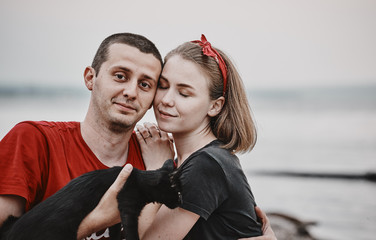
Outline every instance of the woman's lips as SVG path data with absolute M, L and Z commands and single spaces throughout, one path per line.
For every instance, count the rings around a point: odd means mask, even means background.
M 163 117 L 168 117 L 166 118 L 171 117 L 177 117 L 175 115 L 168 112 L 167 111 L 159 110 L 160 115 Z

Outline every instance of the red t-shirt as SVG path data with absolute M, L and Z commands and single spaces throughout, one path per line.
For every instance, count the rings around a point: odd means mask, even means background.
M 87 172 L 95 170 L 109 168 L 103 165 L 90 149 L 83 139 L 81 134 L 79 122 L 35 122 L 29 121 L 17 124 L 0 142 L 0 195 L 17 195 L 26 199 L 26 210 L 28 210 L 40 202 L 52 195 L 64 186 L 71 180 Z M 134 132 L 130 138 L 127 162 L 131 164 L 136 168 L 144 170 L 145 168 L 142 158 L 140 148 Z

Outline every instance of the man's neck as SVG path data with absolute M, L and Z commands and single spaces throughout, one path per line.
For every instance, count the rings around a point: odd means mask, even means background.
M 81 124 L 81 133 L 84 140 L 89 147 L 99 160 L 105 165 L 109 167 L 118 166 L 123 166 L 126 162 L 128 154 L 128 150 L 129 142 L 133 129 L 130 129 L 120 133 L 121 132 L 116 133 L 110 130 L 108 127 L 102 126 L 97 122 L 85 119 Z

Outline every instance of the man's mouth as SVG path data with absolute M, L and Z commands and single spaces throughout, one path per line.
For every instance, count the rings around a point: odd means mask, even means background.
M 117 101 L 113 102 L 115 105 L 119 107 L 122 111 L 127 111 L 125 112 L 132 111 L 137 111 L 137 108 L 134 106 L 133 105 L 121 102 L 115 102 Z

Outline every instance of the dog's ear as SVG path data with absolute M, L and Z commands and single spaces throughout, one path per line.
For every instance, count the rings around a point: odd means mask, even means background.
M 5 237 L 8 232 L 12 227 L 14 223 L 18 220 L 18 217 L 15 217 L 11 215 L 12 216 L 9 216 L 3 224 L 1 228 L 0 229 L 0 239 L 6 239 L 6 237 Z
M 172 159 L 168 159 L 168 161 L 167 159 L 161 168 L 162 169 L 167 170 L 165 171 L 172 172 L 174 170 L 175 166 L 174 161 Z
M 170 174 L 174 171 L 174 163 L 172 159 L 166 160 L 162 167 L 156 170 L 146 171 L 140 171 L 140 174 L 143 176 L 139 178 L 139 181 L 146 185 L 151 186 L 156 186 L 160 184 L 164 181 L 166 181 L 166 177 L 168 179 Z

